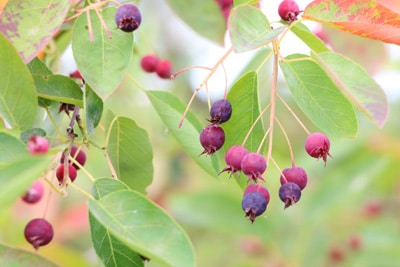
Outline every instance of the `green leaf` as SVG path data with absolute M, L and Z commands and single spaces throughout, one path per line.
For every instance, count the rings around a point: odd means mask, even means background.
M 73 28 L 72 43 L 73 54 L 77 64 L 78 68 L 85 80 L 97 94 L 103 99 L 107 97 L 116 89 L 125 73 L 129 64 L 132 55 L 133 47 L 133 34 L 124 32 L 117 28 L 114 19 L 116 8 L 112 7 L 103 10 L 101 14 L 113 38 L 109 38 L 98 17 L 95 11 L 90 10 L 90 19 L 94 40 L 91 41 L 88 22 L 86 15 L 81 15 L 76 21 Z
M 268 20 L 261 10 L 255 7 L 246 5 L 242 5 L 232 9 L 229 21 L 228 28 L 233 47 L 236 52 L 244 52 L 253 50 L 267 44 L 279 36 L 284 31 L 285 27 L 280 27 L 272 30 Z
M 312 57 L 316 60 L 345 96 L 370 119 L 376 123 L 381 128 L 387 120 L 389 109 L 386 95 L 380 86 L 372 79 L 364 68 L 350 59 L 336 53 L 327 53 L 318 54 L 312 53 Z
M 206 1 L 190 0 L 168 0 L 167 2 L 174 12 L 191 28 L 196 32 L 202 36 L 210 40 L 222 45 L 224 42 L 224 38 L 226 29 L 224 19 L 219 8 L 215 2 L 210 0 Z
M 92 195 L 96 198 L 94 199 L 99 199 L 114 191 L 125 190 L 129 189 L 129 187 L 125 184 L 119 180 L 112 178 L 97 178 L 95 182 L 92 189 Z
M 25 250 L 12 248 L 4 245 L 0 244 L 0 266 L 4 266 L 27 267 L 57 267 L 58 265 L 41 256 L 37 253 L 33 252 L 29 252 Z
M 356 136 L 358 129 L 358 121 L 353 107 L 347 98 L 342 94 L 334 83 L 321 67 L 307 56 L 298 54 L 289 56 L 286 60 L 304 58 L 304 60 L 298 60 L 286 62 L 282 61 L 279 63 L 288 86 L 295 101 L 309 119 L 318 127 L 329 135 L 336 137 L 352 137 Z
M 194 251 L 189 239 L 181 227 L 170 216 L 157 206 L 139 193 L 127 190 L 121 190 L 109 194 L 98 200 L 89 200 L 89 210 L 92 216 L 98 220 L 105 228 L 127 246 L 153 261 L 160 262 L 165 266 L 182 267 L 186 267 L 195 266 Z
M 28 69 L 23 62 L 15 49 L 1 33 L 0 36 L 0 88 L 0 116 L 12 127 L 16 127 L 22 130 L 26 130 L 32 127 L 36 116 L 36 112 L 38 101 L 36 94 L 34 82 Z
M 38 96 L 39 96 L 45 99 L 48 99 L 69 104 L 73 104 L 78 106 L 83 107 L 83 96 L 82 89 L 78 86 L 76 82 L 69 78 L 65 76 L 61 75 L 51 75 L 45 76 L 37 75 L 33 75 Z
M 0 30 L 14 45 L 25 63 L 29 62 L 46 46 L 63 23 L 69 8 L 69 1 L 40 0 L 30 1 L 14 0 L 16 1 L 8 1 L 8 2 L 3 11 L 1 17 Z
M 27 145 L 21 142 L 20 140 L 13 136 L 6 133 L 0 132 L 0 165 L 2 165 L 8 162 L 18 158 L 23 155 L 28 155 L 29 153 L 28 152 Z
M 296 23 L 295 27 L 291 27 L 291 31 L 299 38 L 312 50 L 318 53 L 325 52 L 329 52 L 330 50 L 331 49 L 327 48 L 323 41 L 319 38 L 307 28 L 304 24 L 300 23 Z
M 95 129 L 98 125 L 101 119 L 103 111 L 103 102 L 101 98 L 92 90 L 88 84 L 85 84 L 84 105 L 85 112 L 86 116 L 86 128 L 89 134 L 93 135 L 95 133 Z
M 37 75 L 46 76 L 51 75 L 53 74 L 50 69 L 46 66 L 46 64 L 36 57 L 30 62 L 27 65 L 32 75 L 36 74 Z
M 152 162 L 153 156 L 152 148 L 146 131 L 138 126 L 134 121 L 129 118 L 123 117 L 116 117 L 113 121 L 109 130 L 110 132 L 107 142 L 107 152 L 118 176 L 118 178 L 134 190 L 145 193 L 146 187 L 151 184 L 153 177 L 153 166 Z
M 170 131 L 182 146 L 183 148 L 197 164 L 210 174 L 214 176 L 220 171 L 217 158 L 210 156 L 199 156 L 204 149 L 201 145 L 199 140 L 200 132 L 204 126 L 199 121 L 195 115 L 190 110 L 187 114 L 183 123 L 182 127 L 178 128 L 179 122 L 185 109 L 185 105 L 176 97 L 169 92 L 159 91 L 145 91 L 157 112 Z

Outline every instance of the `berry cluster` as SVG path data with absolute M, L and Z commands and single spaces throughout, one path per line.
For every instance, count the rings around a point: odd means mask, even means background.
M 300 13 L 299 7 L 297 3 L 293 0 L 283 0 L 278 7 L 278 13 L 282 20 L 290 22 L 297 20 L 297 17 Z
M 143 56 L 140 63 L 142 69 L 146 72 L 151 73 L 155 72 L 160 78 L 166 79 L 170 79 L 172 76 L 172 65 L 170 61 L 166 60 L 160 60 L 156 55 L 152 54 L 148 54 L 148 55 Z
M 84 165 L 86 161 L 86 156 L 85 152 L 80 149 L 76 146 L 72 146 L 70 150 L 69 157 L 73 159 L 80 164 L 77 164 L 74 162 L 71 163 L 71 160 L 69 158 L 66 166 L 65 163 L 65 153 L 63 153 L 60 159 L 60 165 L 57 167 L 56 172 L 56 176 L 58 180 L 60 185 L 64 184 L 67 177 L 71 180 L 69 181 L 74 182 L 77 176 L 77 171 L 81 168 L 79 167 Z M 65 171 L 68 171 L 68 176 L 67 174 Z

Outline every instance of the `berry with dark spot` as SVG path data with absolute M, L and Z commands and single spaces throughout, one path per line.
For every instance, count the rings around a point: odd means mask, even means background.
M 306 138 L 305 145 L 305 149 L 308 154 L 312 157 L 317 158 L 317 159 L 322 158 L 326 165 L 327 157 L 331 156 L 329 152 L 330 148 L 330 143 L 329 138 L 325 135 L 321 133 L 317 132 L 311 134 Z
M 209 121 L 214 124 L 220 124 L 225 122 L 229 120 L 231 116 L 232 112 L 232 108 L 231 104 L 228 100 L 224 99 L 220 99 L 215 102 L 214 103 L 211 107 L 210 111 L 210 115 L 211 119 Z
M 148 55 L 143 56 L 140 63 L 141 66 L 144 71 L 147 72 L 151 73 L 156 71 L 158 65 L 160 60 L 159 59 L 156 55 L 152 54 L 148 54 Z
M 32 204 L 36 203 L 40 201 L 43 195 L 44 189 L 42 183 L 39 181 L 35 181 L 28 190 L 22 197 L 22 200 L 27 203 Z
M 303 168 L 294 166 L 294 167 L 289 168 L 285 168 L 282 172 L 281 176 L 280 177 L 280 181 L 281 185 L 287 182 L 292 182 L 298 185 L 301 189 L 302 190 L 304 189 L 307 183 L 308 177 L 307 179 L 307 174 Z
M 214 153 L 222 147 L 224 143 L 225 139 L 225 134 L 222 128 L 218 125 L 208 125 L 201 131 L 200 136 L 200 142 L 204 149 L 204 151 L 199 155 L 205 154 L 210 155 Z
M 81 166 L 84 166 L 86 161 L 86 153 L 81 149 L 80 148 L 78 152 L 78 147 L 76 146 L 72 146 L 70 150 L 70 156 L 76 160 Z M 77 164 L 73 163 L 72 162 L 72 166 L 77 170 L 81 169 L 80 168 Z M 60 163 L 63 164 L 64 162 L 64 153 L 63 153 L 60 159 Z M 71 161 L 72 160 L 69 160 L 69 164 Z
M 42 154 L 48 153 L 47 152 L 49 148 L 49 142 L 45 137 L 41 136 L 32 135 L 29 139 L 27 143 L 28 148 L 29 152 L 33 155 Z
M 58 166 L 56 170 L 56 176 L 58 180 L 60 185 L 63 184 L 64 180 L 64 164 L 62 164 Z M 77 171 L 73 165 L 69 164 L 68 165 L 68 175 L 72 183 L 76 179 L 77 175 Z
M 244 156 L 249 153 L 247 149 L 245 147 L 241 146 L 233 146 L 228 149 L 228 150 L 225 155 L 225 160 L 227 165 L 221 172 L 221 173 L 225 171 L 230 172 L 230 176 L 235 173 L 241 171 L 241 163 Z
M 297 16 L 300 12 L 298 4 L 295 1 L 291 0 L 285 0 L 281 2 L 278 8 L 278 13 L 282 20 L 292 22 L 296 20 L 297 20 Z
M 172 64 L 167 60 L 162 60 L 160 61 L 159 61 L 155 71 L 156 71 L 157 75 L 161 78 L 166 79 L 170 79 L 172 76 Z
M 268 202 L 266 198 L 260 192 L 254 191 L 256 192 L 252 192 L 245 194 L 244 195 L 242 201 L 242 208 L 244 212 L 246 217 L 253 223 L 255 221 L 256 217 L 261 215 L 262 214 L 263 214 L 267 207 Z
M 46 220 L 42 218 L 38 218 L 31 220 L 26 226 L 24 232 L 25 239 L 31 244 L 33 245 L 33 246 L 36 250 L 41 246 L 47 245 L 52 239 L 54 234 L 52 225 Z
M 279 189 L 279 195 L 280 199 L 284 202 L 285 206 L 284 207 L 285 209 L 292 205 L 293 205 L 299 201 L 301 197 L 301 191 L 300 187 L 296 184 L 292 182 L 287 182 L 282 185 Z
M 241 168 L 244 173 L 248 176 L 248 182 L 252 180 L 253 180 L 256 184 L 258 179 L 263 180 L 262 174 L 264 173 L 267 167 L 266 161 L 264 157 L 260 154 L 255 152 L 250 152 L 243 157 L 241 164 Z
M 131 4 L 122 4 L 117 10 L 115 16 L 115 21 L 119 29 L 120 29 L 125 32 L 132 32 L 134 31 L 140 26 L 141 22 L 141 14 L 139 10 L 135 5 Z

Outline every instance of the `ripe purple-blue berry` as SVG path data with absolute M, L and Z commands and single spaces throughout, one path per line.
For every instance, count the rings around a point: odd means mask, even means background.
M 254 191 L 256 192 L 252 192 L 245 194 L 244 195 L 242 201 L 242 208 L 244 212 L 246 217 L 253 223 L 257 216 L 260 216 L 266 210 L 268 202 L 267 201 L 265 197 L 259 192 Z
M 132 32 L 134 31 L 140 26 L 141 22 L 141 14 L 139 10 L 135 5 L 131 4 L 122 4 L 117 10 L 115 16 L 115 21 L 119 29 L 120 29 L 125 32 Z
M 285 205 L 284 207 L 285 209 L 299 201 L 301 197 L 301 188 L 296 184 L 292 182 L 287 182 L 282 185 L 279 189 L 279 196 L 282 201 Z
M 208 125 L 201 131 L 200 136 L 200 142 L 204 149 L 204 151 L 199 155 L 205 154 L 210 155 L 214 153 L 222 147 L 224 143 L 225 139 L 225 134 L 222 128 L 218 125 Z
M 210 113 L 210 117 L 211 117 L 209 121 L 214 124 L 220 124 L 225 122 L 229 120 L 231 116 L 232 112 L 232 108 L 231 104 L 228 100 L 224 99 L 221 99 L 217 101 L 211 106 Z

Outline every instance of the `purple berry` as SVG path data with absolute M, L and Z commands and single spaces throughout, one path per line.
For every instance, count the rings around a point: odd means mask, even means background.
M 140 63 L 143 70 L 150 73 L 153 72 L 155 72 L 159 63 L 159 59 L 156 55 L 151 54 L 143 56 Z
M 22 200 L 27 203 L 32 204 L 39 202 L 43 195 L 44 189 L 42 183 L 39 181 L 35 181 L 25 194 L 22 196 Z
M 54 234 L 52 225 L 46 220 L 42 218 L 38 218 L 31 220 L 26 226 L 24 232 L 25 239 L 31 244 L 33 245 L 33 246 L 36 250 L 41 246 L 47 245 L 52 239 Z
M 285 205 L 284 208 L 287 208 L 292 205 L 296 203 L 300 200 L 301 194 L 301 188 L 296 184 L 292 182 L 287 182 L 282 185 L 279 189 L 279 195 L 280 199 L 284 202 Z
M 312 157 L 317 158 L 317 159 L 322 158 L 326 165 L 327 157 L 332 155 L 329 154 L 330 146 L 330 142 L 327 136 L 321 133 L 317 132 L 313 133 L 308 136 L 305 142 L 305 149 L 308 154 Z
M 261 193 L 264 197 L 266 200 L 268 204 L 270 199 L 270 194 L 267 188 L 263 186 L 260 184 L 251 184 L 247 186 L 244 192 L 244 196 L 245 195 L 252 192 L 257 192 Z
M 214 153 L 223 146 L 225 139 L 225 135 L 223 129 L 218 125 L 209 125 L 204 128 L 200 134 L 200 142 L 204 149 L 204 151 L 199 155 L 205 154 L 210 155 Z
M 56 176 L 58 180 L 60 185 L 64 182 L 64 164 L 60 164 L 56 170 Z M 72 183 L 76 179 L 77 175 L 77 171 L 73 165 L 69 164 L 68 165 L 68 175 Z
M 298 185 L 301 189 L 302 190 L 304 189 L 307 183 L 307 174 L 303 168 L 294 166 L 290 168 L 286 168 L 282 171 L 282 175 L 280 177 L 280 181 L 281 185 L 282 185 L 287 182 L 292 182 Z
M 256 183 L 257 183 L 257 179 L 264 180 L 262 176 L 262 175 L 265 171 L 267 167 L 266 161 L 264 157 L 261 154 L 253 152 L 249 153 L 243 157 L 241 164 L 241 168 L 244 173 L 248 176 L 248 182 L 252 180 Z
M 161 78 L 166 79 L 170 79 L 172 75 L 172 64 L 167 60 L 162 60 L 160 61 L 159 61 L 155 71 L 156 71 L 157 75 Z
M 291 0 L 285 0 L 281 2 L 278 8 L 278 13 L 282 20 L 292 22 L 296 20 L 297 20 L 297 16 L 300 12 L 298 4 L 295 1 Z
M 33 136 L 30 137 L 27 143 L 28 148 L 29 152 L 33 155 L 42 154 L 46 154 L 49 149 L 49 141 L 45 138 L 46 137 L 33 135 Z
M 225 99 L 221 99 L 217 101 L 211 106 L 210 112 L 210 116 L 211 118 L 209 121 L 213 124 L 220 124 L 229 120 L 231 116 L 232 112 L 232 107 L 229 101 Z
M 115 16 L 115 21 L 119 29 L 120 29 L 125 32 L 132 32 L 134 31 L 140 26 L 141 22 L 141 14 L 139 10 L 135 5 L 131 4 L 122 4 L 117 10 Z
M 264 196 L 259 192 L 251 192 L 244 195 L 242 201 L 242 208 L 244 212 L 246 217 L 253 223 L 257 216 L 259 216 L 266 210 L 268 202 Z
M 228 149 L 228 150 L 225 155 L 225 160 L 227 165 L 221 172 L 227 171 L 230 172 L 230 176 L 236 172 L 239 172 L 241 169 L 241 163 L 244 156 L 249 153 L 247 149 L 245 147 L 241 146 L 233 146 Z
M 86 154 L 81 148 L 78 152 L 78 147 L 76 146 L 72 146 L 70 150 L 70 156 L 76 160 L 81 166 L 84 166 L 86 161 Z M 77 164 L 73 163 L 72 162 L 72 166 L 77 170 L 81 169 L 80 168 Z M 60 163 L 63 164 L 64 162 L 64 153 L 63 153 L 60 159 Z M 69 160 L 69 164 L 71 161 L 72 160 Z

